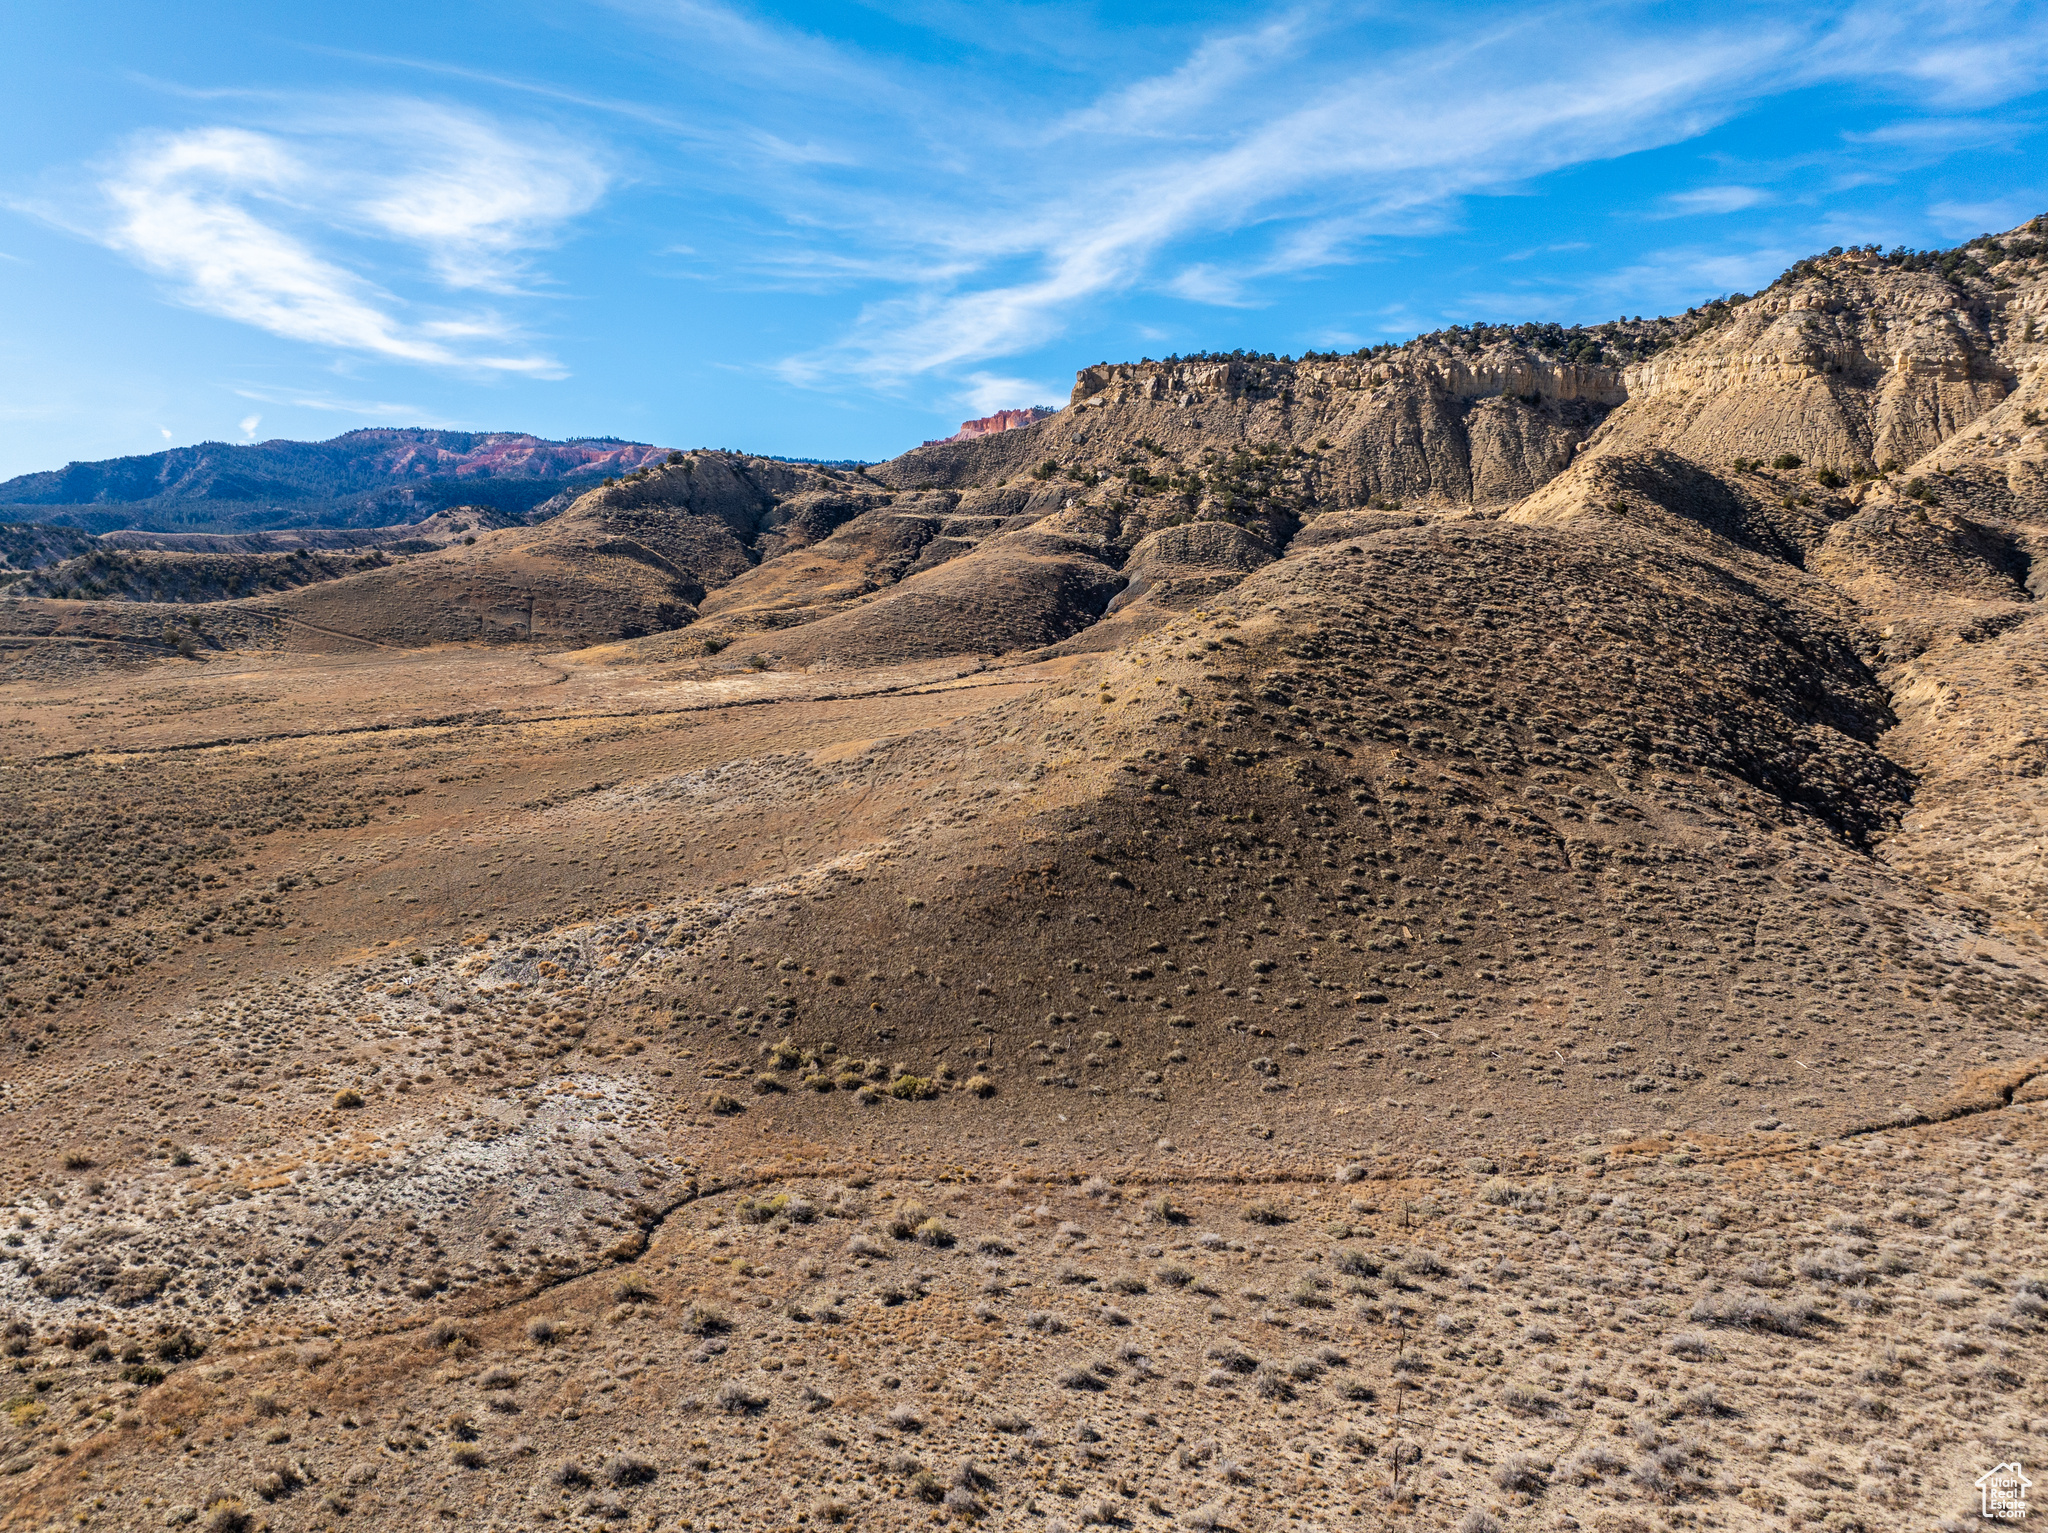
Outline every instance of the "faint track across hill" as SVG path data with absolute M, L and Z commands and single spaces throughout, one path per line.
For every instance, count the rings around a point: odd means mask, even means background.
M 312 623 L 296 616 L 280 613 L 281 621 L 314 632 L 384 651 L 398 651 L 400 647 L 358 635 Z
M 357 735 L 460 727 L 469 729 L 516 728 L 537 724 L 668 717 L 738 708 L 801 703 L 851 702 L 894 696 L 912 697 L 1028 684 L 1045 686 L 1050 678 L 1017 678 L 939 685 L 913 684 L 854 691 L 805 695 L 722 699 L 683 707 L 576 713 L 540 713 L 508 719 L 495 710 L 481 714 L 461 714 L 327 730 L 280 731 L 256 735 L 215 737 L 198 741 L 126 749 L 86 748 L 39 757 L 38 761 L 56 763 L 91 756 L 150 756 L 309 739 L 342 739 Z M 103 639 L 90 642 L 143 643 L 148 641 Z
M 139 647 L 163 653 L 170 653 L 173 648 L 159 640 L 136 637 L 72 634 L 0 634 L 0 645 L 16 642 L 71 644 L 97 644 Z
M 812 1168 L 713 1178 L 708 1185 L 692 1179 L 684 1193 L 662 1207 L 648 1209 L 627 1238 L 614 1244 L 597 1262 L 551 1278 L 466 1312 L 471 1318 L 496 1314 L 588 1277 L 608 1271 L 630 1269 L 650 1248 L 653 1235 L 670 1216 L 704 1199 L 800 1180 L 838 1175 L 847 1167 L 825 1165 Z M 2048 1057 L 2013 1072 L 2013 1079 L 2000 1082 L 1995 1098 L 1907 1115 L 1896 1121 L 1849 1128 L 1813 1143 L 1803 1137 L 1789 1144 L 1736 1147 L 1722 1153 L 1695 1155 L 1697 1161 L 1720 1166 L 1747 1160 L 1767 1159 L 1845 1144 L 1870 1135 L 1946 1124 L 1987 1112 L 2042 1103 L 2014 1103 L 2013 1098 L 2020 1087 L 2048 1073 Z M 1118 1174 L 1118 1185 L 1131 1187 L 1319 1185 L 1333 1180 L 1327 1172 L 1293 1171 L 1227 1173 L 1219 1172 L 1158 1172 L 1128 1170 Z M 1583 1168 L 1567 1164 L 1517 1171 L 1516 1176 L 1527 1180 Z M 424 1317 L 415 1323 L 391 1327 L 381 1334 L 396 1334 L 425 1327 Z M 1051 1172 L 1037 1182 L 1046 1187 L 1067 1182 L 1068 1176 Z M 868 1169 L 868 1176 L 907 1174 L 907 1168 L 895 1167 L 884 1172 Z

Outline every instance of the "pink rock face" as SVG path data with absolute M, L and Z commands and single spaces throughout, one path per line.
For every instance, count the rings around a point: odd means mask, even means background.
M 963 422 L 960 430 L 953 436 L 924 444 L 936 445 L 940 442 L 956 442 L 1027 426 L 1050 417 L 1057 412 L 1051 407 L 1029 407 L 1021 409 L 1000 410 L 989 416 Z
M 358 438 L 387 436 L 391 445 L 379 458 L 379 467 L 394 475 L 519 476 L 553 477 L 598 469 L 624 474 L 665 458 L 667 449 L 645 445 L 590 441 L 552 442 L 523 433 L 492 433 L 475 438 L 466 450 L 435 439 L 438 434 L 395 430 L 383 432 L 365 431 L 350 434 Z

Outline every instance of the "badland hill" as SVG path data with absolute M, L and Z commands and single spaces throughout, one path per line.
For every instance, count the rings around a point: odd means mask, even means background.
M 1756 294 L 1602 327 L 1472 326 L 1343 357 L 1202 356 L 1085 368 L 1057 415 L 853 470 L 712 452 L 662 454 L 537 523 L 479 514 L 397 545 L 26 544 L 0 614 L 6 693 L 4 1002 L 8 1476 L 1 1526 L 482 1527 L 1567 1528 L 1974 1526 L 1975 1476 L 2028 1455 L 2043 1427 L 2041 1180 L 2048 1172 L 2041 548 L 2048 535 L 2048 245 L 2035 225 L 1937 254 L 1829 251 Z

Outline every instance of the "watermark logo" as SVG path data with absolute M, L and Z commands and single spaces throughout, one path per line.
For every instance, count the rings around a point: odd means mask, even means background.
M 2018 1461 L 1999 1464 L 1974 1481 L 1981 1494 L 1981 1513 L 1986 1520 L 2019 1521 L 2027 1515 L 2026 1494 L 2031 1485 Z

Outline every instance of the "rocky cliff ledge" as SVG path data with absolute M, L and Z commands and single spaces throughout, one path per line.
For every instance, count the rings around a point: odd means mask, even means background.
M 927 441 L 922 445 L 933 446 L 948 442 L 958 442 L 1032 425 L 1057 413 L 1054 407 L 1033 406 L 1021 409 L 1000 410 L 989 416 L 963 422 L 959 431 L 951 437 Z

